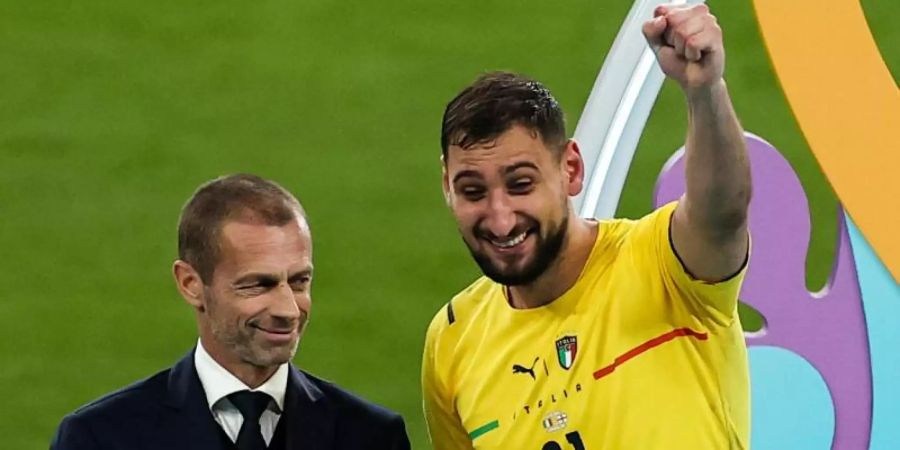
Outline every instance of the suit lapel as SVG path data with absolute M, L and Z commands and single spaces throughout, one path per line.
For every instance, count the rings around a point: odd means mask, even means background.
M 318 450 L 329 450 L 333 448 L 335 423 L 336 417 L 332 406 L 328 402 L 321 390 L 307 378 L 303 373 L 291 364 L 285 398 L 285 414 L 281 417 L 286 420 L 285 436 L 287 449 Z
M 161 416 L 154 439 L 157 443 L 147 448 L 165 448 L 171 450 L 193 450 L 218 449 L 222 446 L 219 426 L 210 412 L 206 397 L 195 368 L 193 350 L 172 367 L 168 380 L 167 395 L 163 402 L 169 410 Z M 336 412 L 322 391 L 299 370 L 291 364 L 285 393 L 284 424 L 286 449 L 319 450 L 330 450 L 334 447 Z
M 157 435 L 162 445 L 153 448 L 180 449 L 221 449 L 221 440 L 219 426 L 210 412 L 205 393 L 200 382 L 194 363 L 194 354 L 192 350 L 174 366 L 170 372 L 168 383 L 168 394 L 164 401 L 165 405 L 169 408 L 169 412 L 162 417 Z

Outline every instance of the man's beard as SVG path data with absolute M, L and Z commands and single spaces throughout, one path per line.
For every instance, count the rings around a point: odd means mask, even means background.
M 505 270 L 496 264 L 486 252 L 480 252 L 467 242 L 466 243 L 472 256 L 485 276 L 502 285 L 511 286 L 527 285 L 533 282 L 540 276 L 558 259 L 565 240 L 568 221 L 568 214 L 564 214 L 561 224 L 555 227 L 549 225 L 546 237 L 540 235 L 540 227 L 534 233 L 534 237 L 537 241 L 533 259 L 523 267 L 519 268 L 511 267 Z M 475 236 L 479 236 L 476 231 Z

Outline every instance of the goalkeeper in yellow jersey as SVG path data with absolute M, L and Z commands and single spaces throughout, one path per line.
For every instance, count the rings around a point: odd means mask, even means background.
M 508 72 L 483 75 L 448 104 L 442 121 L 443 189 L 465 243 L 485 275 L 452 299 L 435 316 L 428 329 L 423 358 L 422 382 L 426 417 L 434 450 L 502 450 L 749 449 L 749 376 L 746 350 L 737 313 L 737 298 L 748 259 L 747 211 L 751 192 L 750 174 L 742 133 L 723 80 L 724 56 L 721 30 L 705 6 L 661 6 L 642 28 L 665 74 L 682 86 L 689 112 L 685 196 L 637 220 L 585 220 L 578 217 L 569 199 L 583 189 L 584 165 L 576 142 L 566 138 L 563 115 L 555 99 L 540 83 Z

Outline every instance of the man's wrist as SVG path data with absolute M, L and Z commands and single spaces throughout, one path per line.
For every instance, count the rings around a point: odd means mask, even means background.
M 707 84 L 692 87 L 684 86 L 683 89 L 689 105 L 701 104 L 709 102 L 721 97 L 722 95 L 727 93 L 727 87 L 724 78 L 719 77 L 717 80 Z

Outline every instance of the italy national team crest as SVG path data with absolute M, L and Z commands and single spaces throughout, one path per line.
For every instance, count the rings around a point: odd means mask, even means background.
M 567 370 L 571 368 L 574 362 L 577 352 L 577 337 L 573 335 L 568 335 L 556 340 L 556 346 L 559 364 L 562 368 Z

